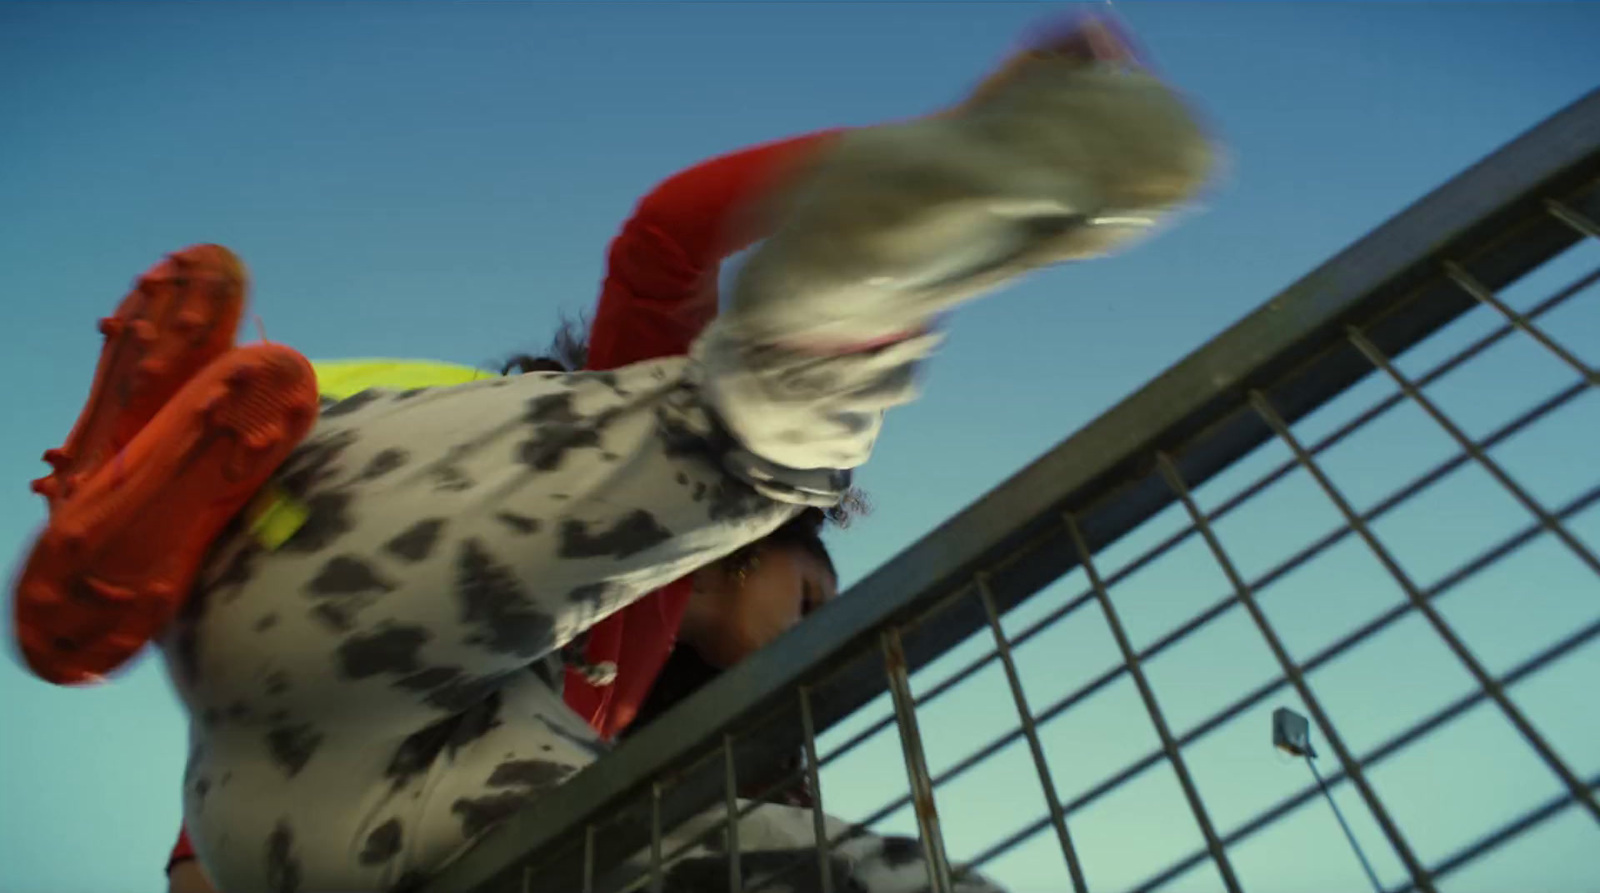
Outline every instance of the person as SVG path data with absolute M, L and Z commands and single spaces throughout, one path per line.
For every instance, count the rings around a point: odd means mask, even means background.
M 83 679 L 158 633 L 178 690 L 193 719 L 184 813 L 209 873 L 223 890 L 394 889 L 439 870 L 507 816 L 596 758 L 598 735 L 525 668 L 646 594 L 683 577 L 714 588 L 716 562 L 778 529 L 805 509 L 836 504 L 872 448 L 885 410 L 912 398 L 916 371 L 936 346 L 938 315 L 1034 268 L 1104 254 L 1190 200 L 1209 176 L 1213 152 L 1188 108 L 1155 78 L 1124 60 L 1048 51 L 952 114 L 842 133 L 788 175 L 780 197 L 761 210 L 774 225 L 728 275 L 727 308 L 696 337 L 689 357 L 644 361 L 607 373 L 536 373 L 417 392 L 365 392 L 326 410 L 300 448 L 317 395 L 310 365 L 279 344 L 216 349 L 220 301 L 239 269 L 224 254 L 194 254 L 147 277 L 160 325 L 112 325 L 102 370 L 140 370 L 139 387 L 92 391 L 91 411 L 111 392 L 114 424 L 89 411 L 42 488 L 52 514 L 18 585 L 19 637 L 36 670 L 77 653 Z M 308 509 L 307 522 L 274 551 L 229 519 L 266 480 Z M 707 653 L 739 637 L 724 617 L 682 623 L 683 642 Z M 152 542 L 205 543 L 222 532 L 216 549 L 152 549 Z M 204 561 L 207 569 L 186 601 L 179 585 Z M 181 601 L 182 611 L 169 628 L 157 615 Z M 173 523 L 140 527 L 131 519 L 159 514 Z M 95 637 L 115 615 L 117 635 Z M 134 425 L 126 414 L 159 407 Z
M 826 131 L 741 150 L 694 166 L 667 179 L 646 195 L 609 249 L 606 276 L 592 326 L 584 333 L 564 321 L 546 357 L 514 356 L 499 372 L 562 372 L 570 368 L 612 369 L 645 359 L 686 354 L 693 338 L 716 311 L 718 262 L 750 241 L 723 225 L 741 209 L 760 199 L 784 174 L 835 137 L 837 131 Z M 591 628 L 578 666 L 564 670 L 564 703 L 581 714 L 603 740 L 620 739 L 651 695 L 691 603 L 692 580 L 668 585 Z M 766 641 L 837 590 L 837 580 L 820 538 L 819 514 L 807 513 L 810 524 L 788 526 L 769 539 L 785 546 L 763 562 L 760 552 L 746 549 L 742 572 L 755 571 L 755 587 L 779 592 L 774 601 L 744 600 L 746 604 L 772 606 L 767 615 L 752 615 L 747 635 Z M 316 364 L 318 384 L 323 397 L 350 397 L 370 386 L 405 388 L 470 382 L 484 377 L 477 369 L 426 362 L 358 361 Z M 188 836 L 182 832 L 168 860 L 168 873 L 180 880 L 199 871 Z M 841 522 L 848 514 L 830 509 L 832 522 Z M 596 678 L 594 667 L 612 668 Z M 656 696 L 655 710 L 669 703 Z M 775 587 L 764 579 L 788 584 Z
M 858 494 L 844 505 L 827 511 L 810 507 L 765 539 L 721 560 L 718 575 L 740 582 L 738 599 L 727 600 L 726 587 L 705 587 L 696 592 L 723 593 L 724 604 L 690 600 L 690 628 L 708 617 L 743 609 L 749 637 L 762 643 L 831 599 L 838 592 L 838 574 L 820 535 L 826 525 L 847 526 L 852 512 L 865 509 L 865 499 Z M 421 387 L 460 384 L 485 378 L 483 370 L 435 362 L 377 360 L 313 363 L 323 405 L 330 405 L 372 387 Z M 628 723 L 614 724 L 618 741 L 634 735 L 737 661 L 725 657 L 716 665 L 692 648 L 674 648 Z M 589 348 L 570 321 L 563 320 L 547 356 L 516 355 L 503 365 L 499 374 L 561 371 L 586 365 Z M 169 893 L 215 893 L 183 831 L 167 860 Z M 774 786 L 775 779 L 759 779 L 743 785 L 742 796 L 800 807 L 812 806 L 815 796 L 806 782 Z M 564 672 L 574 672 L 587 683 L 595 671 L 578 652 L 551 656 L 529 668 L 548 685 L 561 686 Z M 688 173 L 726 175 L 756 149 L 714 160 Z M 678 192 L 660 188 L 643 201 L 647 209 Z M 799 767 L 797 761 L 779 768 L 785 773 Z M 618 290 L 605 291 L 615 301 Z M 583 692 L 602 687 L 588 684 Z

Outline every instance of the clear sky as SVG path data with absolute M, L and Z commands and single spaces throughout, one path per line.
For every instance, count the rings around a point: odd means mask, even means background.
M 316 358 L 383 355 L 475 362 L 542 344 L 559 312 L 584 310 L 595 296 L 604 246 L 636 198 L 656 180 L 707 155 L 807 129 L 909 116 L 951 101 L 1052 7 L 998 3 L 394 4 L 0 4 L 0 288 L 13 332 L 0 356 L 0 478 L 12 483 L 0 514 L 0 548 L 19 555 L 44 514 L 25 486 L 78 412 L 99 344 L 92 324 L 163 251 L 204 240 L 230 244 L 251 264 L 266 332 Z M 845 577 L 858 578 L 1279 289 L 1440 182 L 1600 83 L 1600 4 L 1125 4 L 1119 6 L 1166 74 L 1197 96 L 1232 152 L 1232 171 L 1202 213 L 1144 250 L 1110 261 L 1041 275 L 959 315 L 924 401 L 896 413 L 864 481 L 879 510 L 833 543 Z M 8 657 L 0 666 L 0 893 L 155 893 L 177 823 L 184 726 L 156 660 L 95 691 L 61 691 L 32 680 Z M 1479 709 L 1373 776 L 1425 859 L 1434 861 L 1557 790 L 1496 712 Z M 1452 597 L 1446 613 L 1497 672 L 1600 614 L 1600 586 L 1567 552 L 1544 540 Z M 1358 752 L 1467 690 L 1467 676 L 1414 619 L 1313 679 Z M 1168 770 L 1159 769 L 1074 820 L 1095 889 L 1133 885 L 1200 843 Z M 1484 476 L 1459 474 L 1379 528 L 1425 585 L 1525 520 Z M 1267 607 L 1302 657 L 1400 597 L 1368 555 L 1351 542 L 1275 588 Z M 1237 613 L 1150 666 L 1157 693 L 1180 732 L 1273 672 L 1265 650 Z M 1308 780 L 1304 767 L 1279 763 L 1267 747 L 1267 714 L 1280 698 L 1192 749 L 1194 772 L 1224 831 Z M 1320 802 L 1237 852 L 1244 883 L 1270 893 L 1364 889 L 1363 878 Z M 1597 826 L 1574 811 L 1444 885 L 1457 891 L 1600 890 Z M 1059 784 L 1068 798 L 1155 745 L 1134 690 L 1123 682 L 1045 730 Z M 969 856 L 1040 814 L 1025 750 L 1015 748 L 941 795 L 953 854 Z M 1439 399 L 1480 434 L 1572 379 L 1544 355 L 1518 340 L 1441 385 Z M 1595 483 L 1592 450 L 1600 413 L 1593 395 L 1506 447 L 1506 460 L 1552 505 Z M 1405 412 L 1328 457 L 1329 469 L 1363 506 L 1450 452 L 1443 436 Z M 1596 647 L 1514 690 L 1580 773 L 1600 771 L 1600 729 L 1592 707 L 1600 657 Z M 1202 550 L 1190 547 L 1114 592 L 1140 645 L 1226 591 Z M 1220 530 L 1254 574 L 1337 521 L 1301 479 Z M 1087 612 L 1020 654 L 1035 704 L 1052 700 L 1115 660 L 1099 617 Z M 993 674 L 929 710 L 925 725 L 936 770 L 1012 720 L 1002 678 Z M 858 817 L 903 787 L 897 744 L 889 737 L 842 762 L 825 780 L 831 811 Z M 1017 893 L 1066 889 L 1048 834 L 994 867 Z M 1594 297 L 1556 320 L 1589 363 L 1600 355 Z M 1373 824 L 1346 790 L 1339 797 L 1386 882 L 1401 878 Z M 1302 427 L 1324 432 L 1359 406 L 1341 403 Z M 1172 886 L 1183 893 L 1217 887 L 1208 868 Z M 1600 518 L 1590 511 L 1573 528 L 1600 546 Z M 1244 478 L 1201 491 L 1211 505 Z M 1077 593 L 1069 580 L 1040 601 Z

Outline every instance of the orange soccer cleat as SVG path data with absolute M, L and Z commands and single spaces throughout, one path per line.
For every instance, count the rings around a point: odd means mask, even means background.
M 51 503 L 50 519 L 33 548 L 14 590 L 14 624 L 23 656 L 37 676 L 59 685 L 95 682 L 128 661 L 168 624 L 184 600 L 214 539 L 311 429 L 318 405 L 315 375 L 307 359 L 285 346 L 266 344 L 229 348 L 243 305 L 243 269 L 226 249 L 204 246 L 176 254 L 151 271 L 104 326 L 108 336 L 89 402 L 63 449 L 46 454 L 56 473 L 34 485 Z
M 86 405 L 64 444 L 43 454 L 53 473 L 32 483 L 33 490 L 46 498 L 52 509 L 71 495 L 77 485 L 118 453 L 192 376 L 232 347 L 246 301 L 247 277 L 241 262 L 227 249 L 214 245 L 197 245 L 168 256 L 144 274 L 110 317 L 102 319 L 99 327 L 106 339 Z

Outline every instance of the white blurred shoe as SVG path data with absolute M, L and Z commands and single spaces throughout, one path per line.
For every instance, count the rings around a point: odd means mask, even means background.
M 770 344 L 823 353 L 884 343 L 923 330 L 935 315 L 1044 265 L 1096 257 L 1128 245 L 1196 196 L 1211 175 L 1216 152 L 1197 119 L 1178 95 L 1138 64 L 1113 31 L 1091 21 L 1046 46 L 1017 56 L 961 106 L 939 116 L 847 132 L 784 199 L 775 231 L 731 272 L 726 322 L 746 344 Z

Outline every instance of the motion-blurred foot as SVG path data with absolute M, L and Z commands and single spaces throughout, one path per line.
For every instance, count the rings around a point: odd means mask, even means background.
M 102 327 L 108 337 L 89 402 L 63 448 L 46 455 L 57 471 L 34 486 L 51 501 L 50 516 L 14 588 L 14 628 L 26 663 L 39 677 L 59 685 L 98 681 L 128 661 L 167 625 L 191 590 L 198 570 L 215 537 L 242 509 L 312 427 L 318 407 L 315 373 L 306 359 L 287 347 L 270 343 L 230 348 L 243 307 L 244 271 L 232 254 L 216 246 L 201 246 L 175 254 L 149 272 Z
M 829 150 L 787 201 L 774 234 L 751 254 L 732 278 L 728 319 L 743 341 L 824 352 L 882 344 L 924 329 L 936 315 L 1040 266 L 1101 256 L 1133 241 L 1195 197 L 1212 172 L 1216 152 L 1196 117 L 1180 96 L 1138 64 L 1127 42 L 1105 23 L 1092 19 L 1014 58 L 953 110 L 930 118 L 849 131 Z
M 53 511 L 83 481 L 121 451 L 179 389 L 201 369 L 231 348 L 246 303 L 247 275 L 241 263 L 226 247 L 199 244 L 173 253 L 142 275 L 114 313 L 99 322 L 105 340 L 88 400 L 62 447 L 45 452 L 44 460 L 52 466 L 52 474 L 34 481 L 31 487 L 46 498 Z

